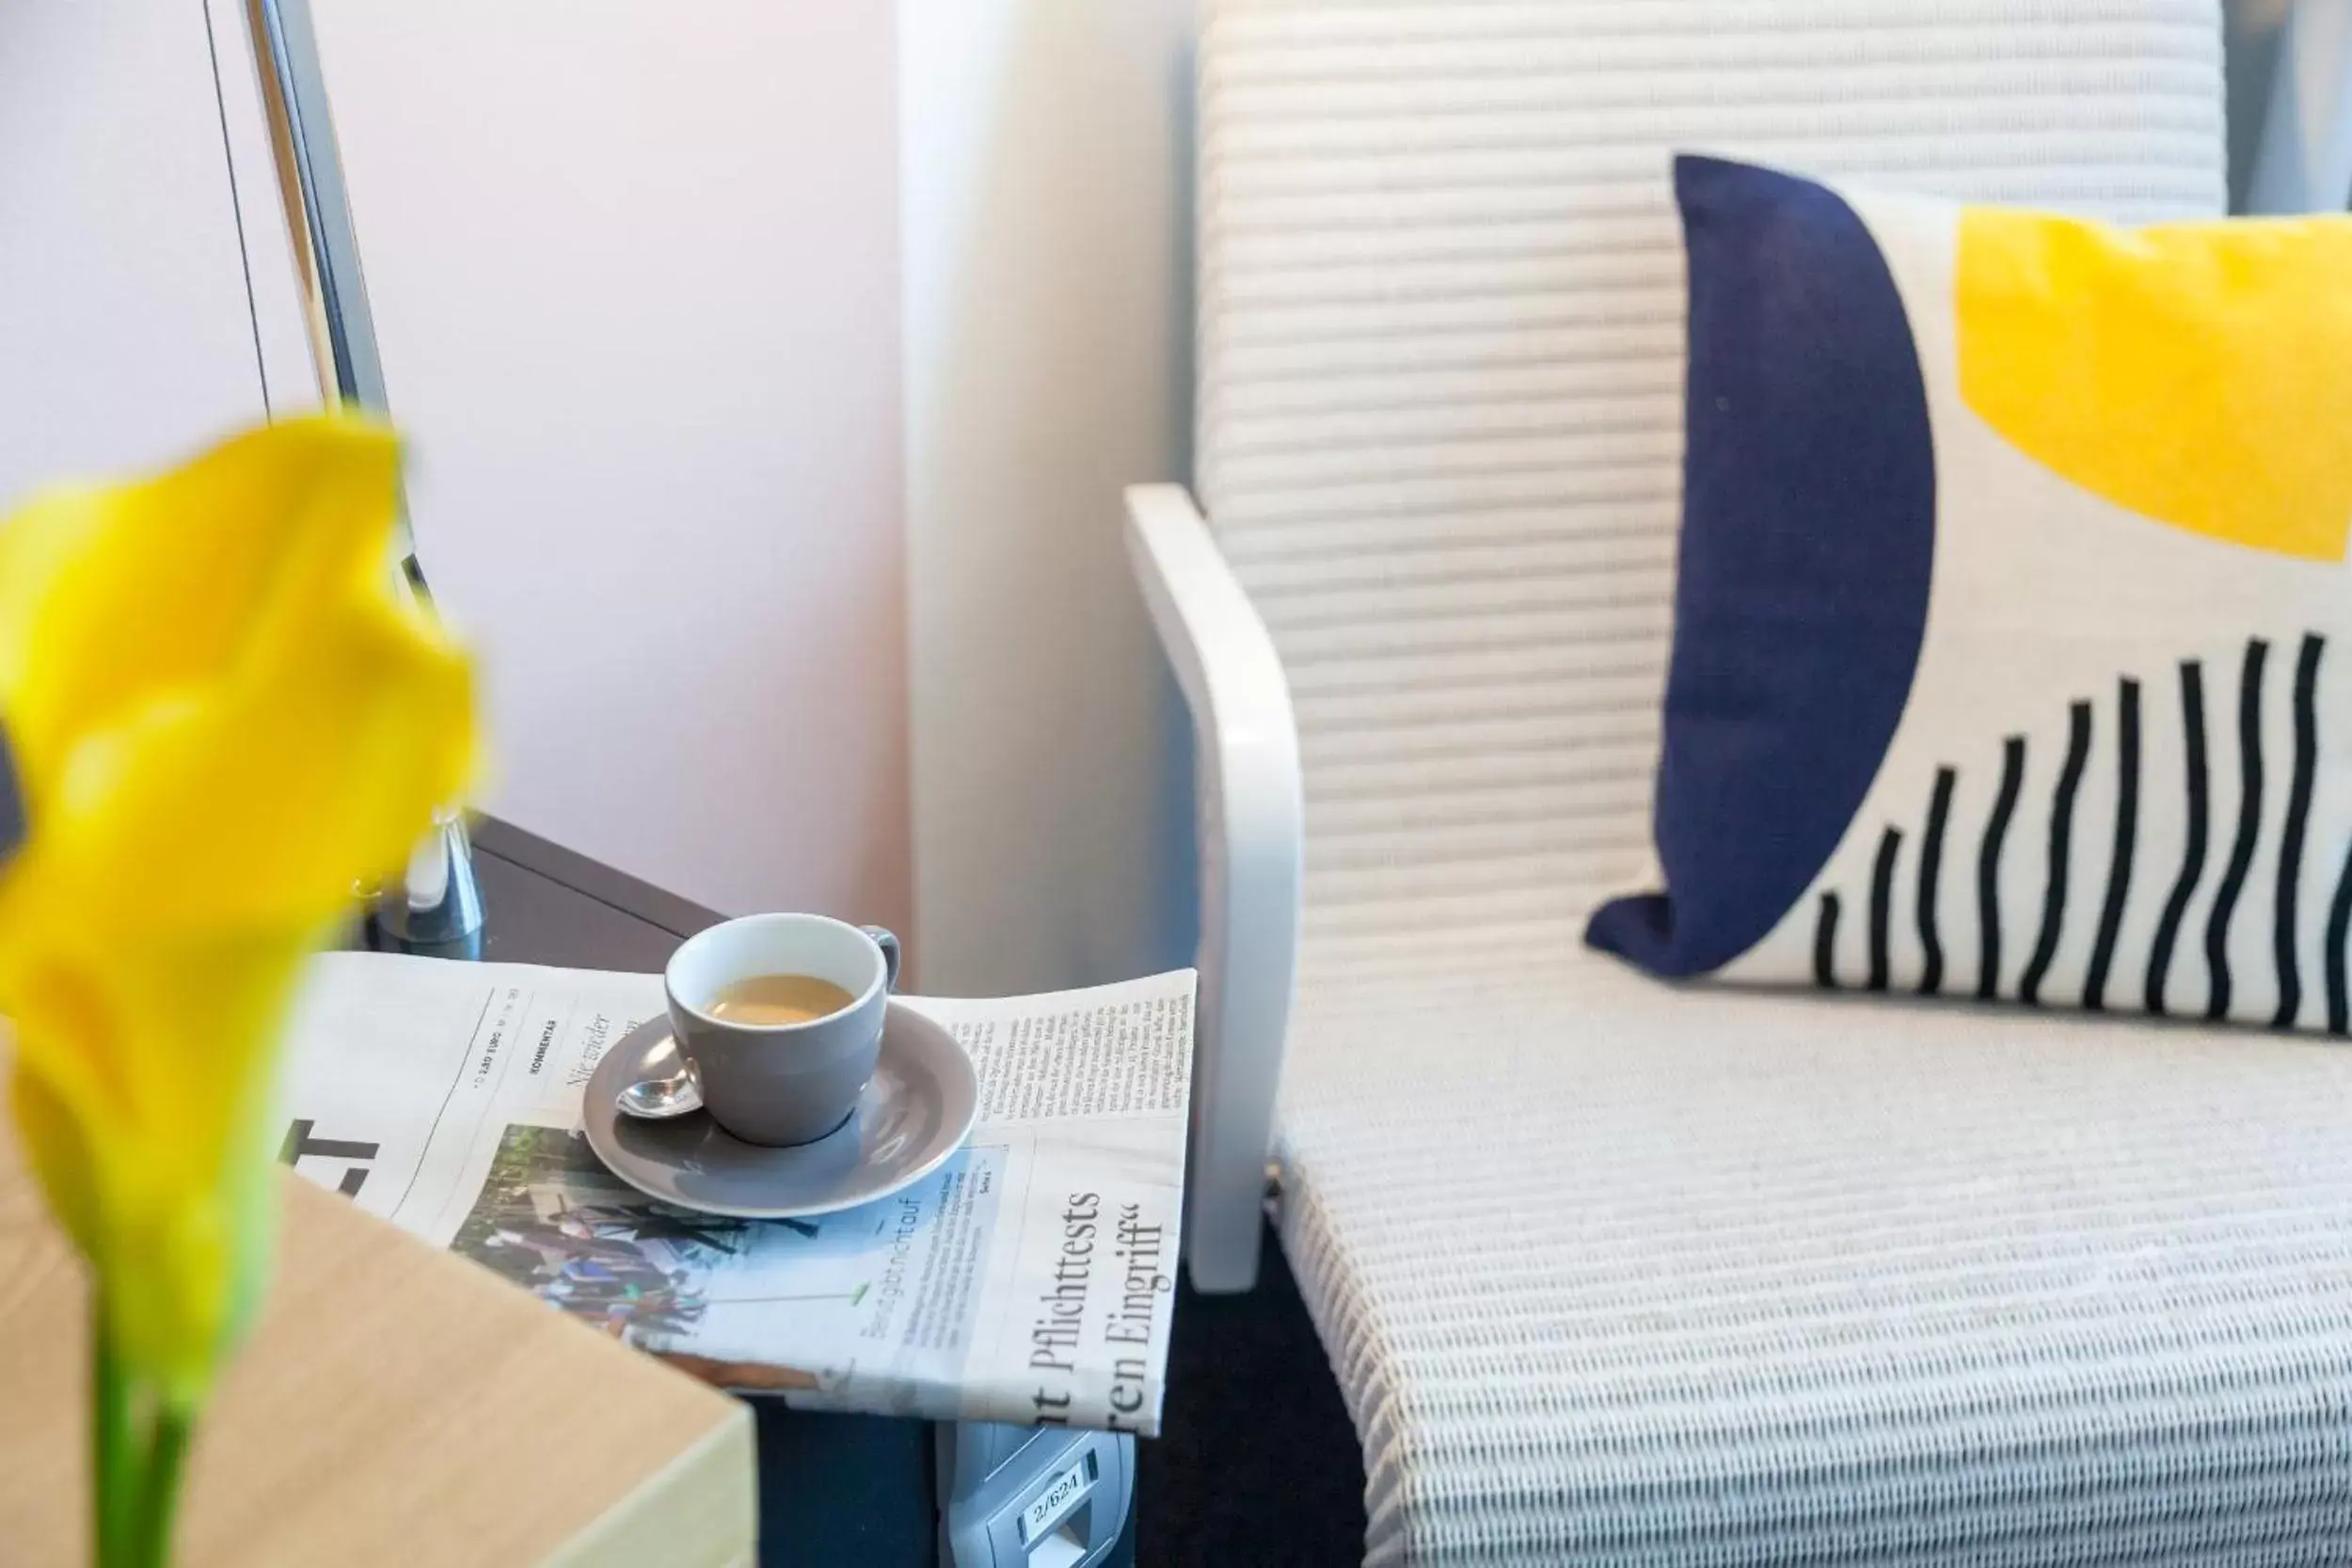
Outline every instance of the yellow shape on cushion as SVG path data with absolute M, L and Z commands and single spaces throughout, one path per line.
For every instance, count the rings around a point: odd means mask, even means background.
M 1956 307 L 1962 399 L 2013 445 L 2073 483 L 2147 517 L 2245 547 L 2331 562 L 2344 559 L 2352 511 L 2352 218 L 2335 216 L 2154 225 L 2135 230 L 2027 212 L 1969 206 L 1961 213 Z

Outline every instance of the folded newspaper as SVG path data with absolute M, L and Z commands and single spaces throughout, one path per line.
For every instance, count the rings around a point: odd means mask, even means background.
M 903 999 L 951 1031 L 976 1061 L 981 1113 L 965 1148 L 941 1169 L 895 1196 L 818 1220 L 742 1221 L 681 1211 L 644 1197 L 606 1170 L 581 1133 L 581 1091 L 604 1049 L 664 1006 L 659 976 L 341 953 L 321 958 L 297 1007 L 291 1040 L 284 1159 L 305 1176 L 437 1245 L 456 1250 L 599 1328 L 728 1388 L 778 1392 L 792 1405 L 930 1418 L 1071 1425 L 1153 1434 L 1160 1418 L 1177 1259 L 1193 1032 L 1194 975 L 1188 970 L 1084 990 L 995 1000 Z

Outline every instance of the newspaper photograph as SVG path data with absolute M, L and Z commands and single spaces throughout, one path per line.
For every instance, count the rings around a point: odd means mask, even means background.
M 338 952 L 317 959 L 290 1030 L 282 1159 L 302 1175 L 436 1244 L 457 1252 L 595 1327 L 732 1390 L 775 1392 L 798 1407 L 1157 1433 L 1177 1267 L 1193 1035 L 1194 976 L 1188 970 L 1084 990 L 991 1000 L 899 999 L 948 1029 L 973 1058 L 981 1089 L 980 1114 L 963 1148 L 931 1175 L 871 1204 L 809 1220 L 742 1220 L 681 1210 L 644 1196 L 606 1169 L 581 1132 L 581 1092 L 605 1050 L 665 1006 L 660 976 Z

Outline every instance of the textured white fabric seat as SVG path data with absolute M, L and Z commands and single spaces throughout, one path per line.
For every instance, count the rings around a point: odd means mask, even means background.
M 1310 973 L 1281 1102 L 1285 1245 L 1365 1445 L 1372 1560 L 1413 1563 L 2339 1563 L 2352 1551 L 2352 1053 L 2307 1040 L 2069 1017 L 1662 988 L 1588 954 L 1534 950 L 1419 967 L 1391 958 Z
M 1365 1444 L 1375 1563 L 2285 1563 L 2352 1560 L 2352 1053 L 2249 1033 L 1659 987 L 1580 948 L 1593 902 L 1644 879 L 1678 499 L 1683 281 L 1666 175 L 1672 149 L 1698 148 L 1906 188 L 2142 219 L 2218 211 L 2223 141 L 2217 12 L 2209 0 L 1212 0 L 1201 53 L 1199 491 L 1224 561 L 1264 623 L 1290 687 L 1305 793 L 1304 936 L 1277 1117 L 1283 1240 Z M 1213 575 L 1171 523 L 1149 545 L 1203 583 Z

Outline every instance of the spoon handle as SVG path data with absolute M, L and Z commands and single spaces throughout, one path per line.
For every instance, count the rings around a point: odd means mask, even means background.
M 615 1107 L 620 1113 L 636 1118 L 653 1120 L 675 1118 L 701 1109 L 703 1102 L 698 1075 L 691 1060 L 682 1062 L 678 1072 L 673 1076 L 640 1079 L 626 1085 L 615 1094 Z

